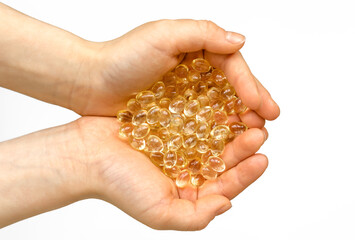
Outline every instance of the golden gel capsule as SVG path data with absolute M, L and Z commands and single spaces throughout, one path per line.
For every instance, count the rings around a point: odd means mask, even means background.
M 140 104 L 137 100 L 133 98 L 134 99 L 130 99 L 127 103 L 127 109 L 132 113 L 134 113 L 140 110 L 141 109 L 141 105 Z
M 136 96 L 136 100 L 140 103 L 142 107 L 152 104 L 155 100 L 155 96 L 153 92 L 151 91 L 143 91 L 139 92 Z
M 192 85 L 192 89 L 198 94 L 196 95 L 199 95 L 207 93 L 208 89 L 208 86 L 206 82 L 204 81 L 198 81 L 198 82 Z
M 182 133 L 185 135 L 191 135 L 195 133 L 196 132 L 197 124 L 196 120 L 192 118 L 191 119 L 187 119 L 185 122 Z
M 228 123 L 228 117 L 225 111 L 217 110 L 215 110 L 213 116 L 213 120 L 215 121 L 217 125 L 221 125 L 225 124 L 224 125 Z
M 184 154 L 185 152 L 185 156 L 187 160 L 191 160 L 197 157 L 198 155 L 198 153 L 195 148 L 187 148 L 189 149 L 185 149 Z
M 214 171 L 218 172 L 222 172 L 224 171 L 226 167 L 224 162 L 220 157 L 212 156 L 208 159 L 207 164 L 207 165 L 211 167 Z
M 230 99 L 234 96 L 235 96 L 235 91 L 233 87 L 229 84 L 227 84 L 227 85 L 223 87 L 220 93 L 221 98 L 226 101 Z
M 160 109 L 159 118 L 159 122 L 162 127 L 168 127 L 170 123 L 171 119 L 171 114 L 169 110 L 165 108 L 161 108 L 163 109 Z
M 197 143 L 197 139 L 196 135 L 190 135 L 186 136 L 183 136 L 183 143 L 182 143 L 184 148 L 191 148 L 195 147 Z
M 150 131 L 150 127 L 147 123 L 143 123 L 139 125 L 134 127 L 133 131 L 132 132 L 133 137 L 137 139 L 141 139 L 146 137 L 149 133 Z
M 146 141 L 146 147 L 148 152 L 158 152 L 163 151 L 164 147 L 162 140 L 158 137 L 154 135 L 150 135 Z
M 200 174 L 196 174 L 198 175 L 192 175 L 190 181 L 192 185 L 196 187 L 200 187 L 204 184 L 205 180 L 205 178 Z
M 145 110 L 140 110 L 138 111 L 133 115 L 132 122 L 133 125 L 137 126 L 141 124 L 146 122 L 147 118 L 147 111 Z
M 168 98 L 162 98 L 161 100 L 160 98 L 159 104 L 161 108 L 163 108 L 168 109 L 171 102 L 172 101 Z
M 224 150 L 225 146 L 225 144 L 224 140 L 216 139 L 210 139 L 210 149 L 211 151 L 214 156 L 218 156 L 222 154 Z
M 210 104 L 211 108 L 214 110 L 223 110 L 224 108 L 224 106 L 225 102 L 223 100 L 219 99 L 215 99 L 211 101 Z
M 209 180 L 213 180 L 217 178 L 218 173 L 209 166 L 207 164 L 206 166 L 202 166 L 200 171 L 202 176 L 206 179 Z
M 211 102 L 211 100 L 220 99 L 220 89 L 216 88 L 217 87 L 213 87 L 208 90 L 206 96 L 207 94 L 207 96 L 210 100 Z
M 248 129 L 247 125 L 241 122 L 233 122 L 229 124 L 229 128 L 232 133 L 234 133 L 235 137 L 240 135 L 247 130 L 248 130 Z
M 174 179 L 178 177 L 181 171 L 179 167 L 175 166 L 174 166 L 170 168 L 169 168 L 165 166 L 164 165 L 163 170 L 164 174 L 168 176 L 170 178 Z
M 208 72 L 211 68 L 210 64 L 205 59 L 201 58 L 197 58 L 193 60 L 191 64 L 191 67 L 195 70 L 201 73 L 206 72 Z
M 176 81 L 177 81 L 177 77 L 175 73 L 173 72 L 169 72 L 163 76 L 163 81 L 165 85 L 165 86 L 174 85 L 175 85 Z
M 197 82 L 201 80 L 201 76 L 199 72 L 195 70 L 191 69 L 193 70 L 191 70 L 188 72 L 188 76 L 187 79 L 191 82 Z
M 224 105 L 224 109 L 228 115 L 231 115 L 235 113 L 235 104 L 237 99 L 234 95 L 233 97 L 226 101 Z
M 199 122 L 196 128 L 196 134 L 197 138 L 201 140 L 202 139 L 207 139 L 209 135 L 211 130 L 209 124 L 206 122 Z
M 205 165 L 206 165 L 209 158 L 209 157 L 213 156 L 211 149 L 210 151 L 209 149 L 206 153 L 202 154 L 201 159 L 201 163 Z
M 247 108 L 242 102 L 240 98 L 236 98 L 238 99 L 235 102 L 235 107 L 234 109 L 236 114 L 240 114 L 246 111 L 247 109 Z
M 129 139 L 129 142 L 132 147 L 137 150 L 141 150 L 140 151 L 145 149 L 146 143 L 145 145 L 145 140 L 143 139 L 138 139 L 134 138 L 131 134 L 128 139 Z
M 150 160 L 156 165 L 160 166 L 164 166 L 164 154 L 161 152 L 150 152 Z
M 186 117 L 192 117 L 196 115 L 196 114 L 200 109 L 200 104 L 198 100 L 189 100 L 185 105 L 184 109 L 184 113 Z
M 178 90 L 175 85 L 168 85 L 167 87 L 166 85 L 165 91 L 165 95 L 163 95 L 167 98 L 172 99 L 176 97 L 177 95 L 178 97 Z
M 196 144 L 196 150 L 200 153 L 206 153 L 209 149 L 209 143 L 205 140 L 199 140 Z
M 180 134 L 182 129 L 183 129 L 184 122 L 181 116 L 175 115 L 173 116 L 172 116 L 170 124 L 168 128 L 171 134 Z
M 200 104 L 200 108 L 202 108 L 208 106 L 209 106 L 210 102 L 208 97 L 206 96 L 208 95 L 201 95 L 197 97 L 197 101 L 198 100 Z
M 120 127 L 119 132 L 119 136 L 122 138 L 127 138 L 132 132 L 134 127 L 132 123 L 123 123 Z
M 164 156 L 164 167 L 167 168 L 171 168 L 175 166 L 177 161 L 177 155 L 175 151 L 170 151 L 170 150 L 166 152 Z
M 188 170 L 184 170 L 179 173 L 179 174 L 176 178 L 176 183 L 177 187 L 182 188 L 186 186 L 190 181 L 190 176 L 191 178 L 190 172 Z
M 185 168 L 187 166 L 188 162 L 188 161 L 185 156 L 185 155 L 182 151 L 178 151 L 177 154 L 177 159 L 176 166 L 180 167 L 181 168 Z
M 161 81 L 159 81 L 155 83 L 151 89 L 152 92 L 154 93 L 155 99 L 159 99 L 163 97 L 165 93 L 165 84 Z
M 228 137 L 230 133 L 230 130 L 228 126 L 224 125 L 219 125 L 212 129 L 212 130 L 210 134 L 212 138 L 220 140 L 226 140 Z
M 211 120 L 213 115 L 213 110 L 210 106 L 206 106 L 201 108 L 200 109 L 197 113 L 196 115 L 196 119 L 199 121 L 207 122 Z
M 184 109 L 186 103 L 186 99 L 184 97 L 180 96 L 179 96 L 175 98 L 171 101 L 171 102 L 169 106 L 169 110 L 173 113 L 177 113 L 177 114 L 182 112 Z
M 154 125 L 158 123 L 159 122 L 160 114 L 160 108 L 157 106 L 153 106 L 155 107 L 150 108 L 148 112 L 147 113 L 147 123 L 151 124 L 149 125 Z
M 187 168 L 190 172 L 192 174 L 198 174 L 202 165 L 200 161 L 197 159 L 193 159 L 195 160 L 190 161 L 187 167 Z
M 175 73 L 178 78 L 187 78 L 188 76 L 188 71 L 189 71 L 188 67 L 184 64 L 181 64 L 175 67 Z
M 156 131 L 158 132 L 156 133 L 159 138 L 164 142 L 164 141 L 168 141 L 170 138 L 170 133 L 168 129 L 169 128 L 166 128 L 162 127 L 164 128 L 160 128 Z
M 186 100 L 193 100 L 197 99 L 197 93 L 192 89 L 187 89 L 185 90 L 183 95 Z
M 168 147 L 170 151 L 176 151 L 181 148 L 182 144 L 182 138 L 178 133 L 177 135 L 173 135 L 170 139 L 168 143 Z
M 211 78 L 214 82 L 216 85 L 224 87 L 222 86 L 224 86 L 228 83 L 227 80 L 227 79 L 224 74 L 220 69 L 214 69 L 212 72 Z
M 121 110 L 119 111 L 118 111 L 117 115 L 118 121 L 123 122 L 121 123 L 131 122 L 132 120 L 133 114 L 129 111 L 125 110 Z

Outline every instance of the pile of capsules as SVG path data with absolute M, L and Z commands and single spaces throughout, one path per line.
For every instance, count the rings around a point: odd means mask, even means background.
M 165 175 L 174 180 L 180 189 L 190 183 L 196 187 L 201 187 L 206 180 L 216 179 L 218 175 L 224 171 L 226 167 L 224 161 L 219 157 L 223 152 L 226 144 L 249 128 L 242 122 L 234 122 L 228 123 L 228 115 L 243 113 L 247 108 L 237 96 L 234 89 L 229 83 L 223 71 L 212 67 L 204 58 L 196 58 L 189 64 L 180 64 L 173 70 L 164 75 L 162 79 L 154 84 L 150 89 L 139 92 L 136 96 L 127 102 L 127 110 L 120 110 L 117 115 L 118 120 L 122 123 L 119 132 L 120 137 L 128 140 L 131 146 L 135 149 L 143 152 L 150 158 L 151 162 L 161 169 Z

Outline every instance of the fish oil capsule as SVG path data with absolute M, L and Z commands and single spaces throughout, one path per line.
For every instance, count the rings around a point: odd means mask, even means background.
M 156 131 L 158 132 L 156 133 L 159 138 L 162 139 L 163 143 L 165 141 L 168 141 L 170 138 L 170 133 L 168 129 L 169 128 L 160 128 Z
M 141 105 L 143 107 L 147 106 L 155 102 L 155 96 L 153 92 L 151 91 L 141 91 L 136 95 L 136 99 Z
M 208 165 L 206 166 L 202 166 L 200 171 L 202 176 L 206 179 L 209 180 L 213 180 L 217 178 L 218 173 L 209 166 Z
M 184 93 L 188 88 L 189 90 L 190 84 L 190 83 L 187 79 L 183 79 L 176 84 L 176 89 L 179 94 L 184 95 Z
M 169 106 L 169 110 L 173 113 L 181 113 L 184 109 L 186 103 L 186 99 L 184 97 L 180 96 L 179 96 L 175 98 L 171 101 L 171 102 Z
M 237 98 L 236 102 L 235 103 L 235 107 L 234 109 L 236 114 L 240 114 L 246 111 L 247 109 L 247 108 L 242 102 L 240 98 Z
M 157 106 L 153 106 L 155 107 L 150 108 L 148 112 L 147 113 L 147 121 L 150 125 L 154 125 L 158 123 L 159 122 L 160 114 L 160 108 Z
M 186 135 L 191 135 L 195 133 L 197 125 L 197 123 L 195 119 L 191 118 L 192 119 L 187 119 L 185 122 L 183 129 L 183 134 Z
M 205 140 L 199 140 L 196 144 L 196 148 L 197 152 L 202 153 L 206 153 L 209 149 L 209 145 L 207 141 Z
M 136 112 L 133 116 L 132 121 L 133 125 L 137 126 L 141 124 L 146 122 L 147 118 L 147 111 L 145 110 L 140 110 Z
M 234 95 L 235 97 L 235 91 L 233 87 L 229 84 L 227 84 L 227 85 L 223 87 L 220 93 L 221 98 L 226 101 L 227 100 L 231 99 Z
M 228 117 L 226 113 L 226 112 L 220 110 L 216 110 L 213 115 L 213 120 L 217 123 L 215 124 L 220 125 L 227 124 L 228 122 Z
M 170 168 L 169 168 L 165 166 L 164 165 L 163 170 L 164 174 L 170 178 L 174 179 L 178 177 L 181 171 L 179 167 L 175 166 L 174 166 Z
M 230 99 L 226 101 L 224 105 L 224 109 L 228 115 L 231 115 L 235 113 L 235 103 L 237 99 L 235 96 L 231 97 Z
M 162 98 L 161 100 L 160 98 L 159 104 L 161 108 L 163 108 L 168 109 L 171 101 L 169 98 Z
M 192 89 L 199 95 L 204 94 L 208 91 L 208 87 L 207 83 L 203 81 L 200 81 L 196 83 L 197 84 L 192 85 Z
M 184 111 L 185 116 L 190 117 L 195 116 L 198 111 L 199 111 L 200 107 L 199 101 L 197 100 L 190 100 L 185 104 Z
M 199 121 L 202 121 L 207 122 L 211 120 L 213 115 L 213 110 L 210 106 L 206 106 L 201 108 L 200 109 L 197 113 L 196 115 L 196 119 Z
M 132 147 L 137 150 L 144 150 L 146 145 L 144 139 L 138 139 L 134 138 L 131 134 L 128 139 L 129 139 L 129 142 Z
M 198 160 L 200 159 L 195 159 L 191 161 L 190 161 L 187 167 L 187 168 L 190 172 L 192 174 L 198 174 L 202 165 L 200 161 Z
M 201 95 L 197 97 L 197 101 L 198 100 L 200 104 L 200 108 L 207 106 L 209 106 L 210 102 L 208 97 L 206 96 L 208 95 Z
M 228 126 L 224 125 L 219 125 L 212 129 L 212 130 L 210 134 L 212 138 L 220 140 L 226 140 L 228 137 L 230 133 L 230 130 Z
M 173 72 L 169 72 L 163 76 L 163 81 L 165 85 L 165 86 L 174 85 L 176 83 L 177 79 L 177 77 L 175 73 Z
M 154 93 L 155 99 L 159 99 L 163 97 L 165 93 L 165 84 L 161 81 L 159 81 L 155 83 L 151 89 L 152 92 Z
M 182 171 L 181 171 L 179 175 L 176 177 L 176 181 L 175 182 L 177 186 L 177 187 L 182 188 L 186 186 L 190 181 L 190 176 L 191 178 L 190 172 L 188 170 L 184 170 Z
M 214 69 L 212 72 L 211 78 L 214 82 L 216 85 L 221 86 L 225 86 L 227 83 L 227 79 L 224 74 L 220 69 Z
M 188 163 L 188 161 L 185 156 L 183 152 L 179 151 L 178 153 L 177 151 L 177 159 L 176 166 L 180 167 L 181 169 L 186 167 Z
M 205 72 L 207 73 L 203 73 L 199 74 L 201 75 L 201 81 L 206 82 L 207 83 L 210 79 L 212 75 L 211 72 Z
M 127 109 L 132 113 L 134 113 L 140 110 L 141 109 L 141 105 L 140 104 L 136 99 L 133 98 L 131 99 L 127 102 Z
M 201 162 L 203 165 L 207 164 L 207 162 L 209 158 L 209 157 L 213 156 L 212 152 L 213 151 L 209 150 L 207 152 L 202 154 L 201 157 Z
M 199 122 L 196 128 L 196 134 L 197 138 L 201 140 L 202 139 L 207 139 L 210 133 L 210 127 L 208 123 L 203 121 L 204 122 Z
M 229 124 L 230 131 L 234 134 L 235 137 L 240 135 L 247 130 L 248 130 L 248 129 L 247 125 L 241 122 L 233 122 Z
M 186 136 L 183 136 L 183 143 L 182 143 L 184 148 L 191 148 L 195 147 L 197 143 L 197 139 L 196 135 L 190 135 Z
M 225 144 L 224 140 L 216 139 L 210 139 L 210 149 L 212 153 L 214 156 L 218 156 L 222 154 L 224 150 L 225 146 Z
M 150 135 L 147 140 L 146 143 L 146 147 L 148 152 L 158 152 L 163 151 L 164 147 L 162 140 L 158 137 L 154 135 Z
M 197 94 L 194 90 L 189 88 L 190 89 L 186 89 L 184 93 L 184 98 L 188 100 L 192 100 L 197 99 Z
M 187 160 L 191 160 L 197 157 L 198 156 L 197 152 L 198 153 L 195 148 L 187 148 L 189 149 L 185 149 L 184 154 L 185 152 L 185 156 Z
M 178 78 L 187 78 L 189 69 L 188 68 L 185 64 L 179 64 L 179 65 L 175 67 L 175 73 Z
M 192 175 L 190 181 L 192 185 L 196 187 L 200 187 L 204 184 L 205 180 L 205 178 L 200 174 L 196 174 L 198 175 Z
M 130 111 L 126 110 L 122 110 L 118 111 L 117 115 L 118 121 L 123 122 L 121 123 L 130 122 L 132 121 L 133 114 Z
M 119 132 L 119 136 L 122 138 L 126 138 L 132 133 L 134 126 L 132 123 L 123 123 L 120 127 Z
M 175 166 L 177 161 L 177 156 L 176 152 L 172 151 L 168 150 L 170 151 L 167 151 L 164 155 L 163 162 L 164 160 L 164 167 L 167 168 L 171 168 Z
M 218 172 L 222 172 L 224 171 L 226 167 L 224 162 L 220 157 L 212 156 L 208 159 L 207 164 L 207 165 L 211 167 L 214 171 Z
M 209 89 L 206 94 L 207 96 L 210 100 L 210 101 L 212 100 L 219 99 L 220 97 L 220 89 L 216 88 L 217 87 L 213 87 Z
M 164 156 L 165 155 L 161 152 L 150 152 L 150 159 L 155 165 L 162 166 L 164 165 L 164 160 L 163 162 Z
M 169 110 L 165 108 L 161 109 L 160 108 L 159 118 L 159 122 L 162 127 L 168 127 L 170 123 L 171 119 L 171 114 Z
M 183 128 L 184 122 L 182 118 L 180 117 L 182 116 L 174 115 L 176 116 L 172 116 L 170 124 L 168 130 L 169 128 L 170 133 L 173 134 L 179 134 Z
M 201 58 L 197 58 L 193 60 L 191 64 L 191 67 L 195 70 L 201 73 L 204 72 L 208 72 L 211 68 L 210 64 L 205 59 Z
M 219 99 L 215 99 L 211 101 L 210 104 L 211 108 L 214 110 L 223 110 L 224 108 L 224 104 L 225 104 L 223 100 Z
M 177 134 L 178 135 L 173 135 L 170 139 L 168 143 L 168 147 L 170 151 L 176 151 L 181 148 L 182 144 L 182 138 L 181 136 Z
M 191 69 L 193 70 L 191 70 L 188 72 L 188 76 L 187 79 L 191 82 L 197 82 L 201 80 L 201 76 L 199 72 L 195 70 Z
M 175 84 L 174 85 L 170 85 L 166 86 L 165 91 L 165 95 L 163 95 L 167 98 L 172 99 L 177 96 L 178 96 L 178 92 L 176 87 Z
M 150 127 L 147 123 L 143 123 L 139 125 L 134 127 L 133 131 L 132 132 L 133 137 L 137 139 L 141 139 L 146 137 L 149 133 L 150 131 Z

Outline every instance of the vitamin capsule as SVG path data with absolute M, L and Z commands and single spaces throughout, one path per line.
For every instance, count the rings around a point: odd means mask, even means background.
M 173 134 L 179 134 L 183 128 L 184 122 L 182 118 L 180 117 L 182 116 L 174 115 L 176 116 L 172 116 L 170 124 L 168 130 L 169 128 L 170 133 Z
M 142 107 L 147 106 L 155 102 L 155 96 L 153 92 L 151 91 L 142 91 L 136 95 L 136 100 L 140 103 Z
M 144 139 L 138 139 L 134 138 L 131 134 L 128 139 L 129 139 L 129 142 L 132 147 L 137 150 L 144 150 L 146 145 Z
M 200 174 L 196 174 L 198 175 L 192 175 L 190 181 L 192 185 L 196 187 L 200 187 L 204 184 L 205 180 L 205 178 Z
M 134 127 L 132 123 L 123 123 L 120 127 L 119 132 L 119 136 L 122 138 L 127 138 L 132 132 Z
M 183 79 L 177 83 L 176 86 L 176 90 L 180 95 L 184 95 L 185 91 L 189 89 L 190 88 L 190 84 L 191 84 L 187 79 Z
M 155 99 L 159 99 L 163 97 L 165 93 L 165 84 L 161 81 L 159 81 L 155 83 L 151 89 L 152 92 L 154 93 Z
M 177 151 L 177 159 L 176 166 L 180 167 L 181 168 L 185 168 L 187 166 L 188 162 L 188 161 L 185 156 L 183 152 L 179 151 L 178 153 Z
M 198 153 L 195 148 L 187 148 L 189 149 L 185 149 L 184 154 L 185 152 L 185 156 L 187 160 L 191 160 L 197 157 L 198 155 Z
M 134 113 L 140 110 L 141 109 L 141 105 L 140 104 L 136 99 L 133 98 L 131 99 L 127 102 L 127 109 L 132 113 Z
M 207 139 L 209 135 L 211 130 L 210 131 L 210 127 L 208 123 L 203 121 L 201 122 L 199 122 L 196 128 L 196 135 L 198 139 Z
M 211 108 L 214 110 L 223 110 L 224 108 L 224 103 L 225 105 L 224 101 L 223 101 L 220 99 L 215 99 L 211 101 L 210 104 Z
M 187 119 L 185 122 L 183 129 L 183 134 L 186 135 L 191 135 L 195 133 L 196 131 L 197 123 L 195 119 L 191 118 L 192 119 Z
M 199 95 L 207 93 L 208 89 L 208 86 L 206 82 L 202 81 L 198 81 L 197 83 L 192 85 L 192 89 L 198 94 L 196 95 Z
M 222 86 L 222 87 L 226 85 L 227 83 L 227 79 L 224 74 L 220 69 L 214 69 L 212 72 L 211 78 L 217 86 Z
M 176 152 L 172 151 L 168 150 L 170 151 L 167 151 L 164 155 L 163 162 L 164 160 L 164 167 L 167 168 L 171 168 L 175 166 L 177 161 L 177 156 Z
M 157 106 L 153 106 L 155 107 L 150 108 L 148 112 L 147 113 L 147 123 L 151 124 L 149 125 L 154 125 L 158 123 L 159 122 L 160 114 L 160 108 Z
M 216 88 L 217 87 L 213 87 L 209 89 L 206 94 L 207 96 L 210 100 L 210 101 L 212 100 L 219 99 L 220 97 L 220 89 Z
M 187 79 L 191 82 L 197 82 L 201 80 L 201 76 L 199 72 L 195 70 L 191 69 L 193 70 L 191 70 L 188 72 L 188 76 Z
M 175 182 L 177 186 L 177 187 L 182 188 L 186 186 L 190 181 L 190 176 L 191 178 L 190 172 L 188 170 L 184 170 L 182 171 L 181 171 L 179 175 L 176 177 L 176 181 Z
M 164 141 L 168 141 L 170 138 L 170 133 L 168 129 L 169 128 L 159 128 L 157 131 L 156 135 L 164 142 Z
M 213 110 L 210 106 L 206 106 L 201 108 L 200 109 L 197 113 L 196 115 L 196 119 L 199 121 L 202 121 L 207 122 L 211 120 L 213 115 Z
M 201 75 L 201 81 L 206 82 L 207 83 L 210 79 L 212 75 L 211 72 L 205 72 L 207 73 L 203 73 L 199 74 Z
M 164 154 L 161 152 L 150 152 L 150 160 L 156 165 L 160 166 L 164 166 Z
M 191 64 L 191 67 L 195 70 L 201 73 L 204 72 L 208 72 L 211 68 L 210 64 L 205 59 L 201 58 L 197 58 L 193 60 Z
M 206 166 L 202 166 L 200 171 L 202 176 L 206 179 L 209 180 L 213 180 L 217 178 L 218 173 L 209 166 L 208 165 Z
M 230 131 L 229 127 L 225 125 L 219 125 L 212 129 L 212 130 L 210 134 L 212 138 L 220 140 L 226 140 L 228 138 Z
M 206 153 L 209 149 L 209 145 L 207 141 L 205 140 L 199 140 L 196 144 L 196 150 L 200 153 Z
M 171 102 L 169 106 L 169 110 L 173 113 L 181 113 L 184 109 L 186 103 L 186 99 L 184 97 L 180 96 L 179 96 L 175 98 L 171 101 Z
M 181 148 L 182 144 L 182 138 L 178 133 L 177 135 L 173 135 L 170 139 L 168 143 L 168 147 L 170 151 L 176 151 Z
M 165 86 L 174 85 L 176 83 L 177 79 L 177 77 L 175 73 L 173 72 L 168 72 L 168 73 L 164 75 L 163 80 L 163 81 L 165 85 Z
M 225 85 L 227 86 L 224 86 L 220 93 L 221 98 L 226 101 L 227 100 L 231 99 L 234 95 L 235 97 L 235 91 L 233 87 L 229 84 Z
M 248 130 L 247 124 L 246 126 L 244 123 L 240 122 L 233 122 L 229 124 L 230 131 L 235 134 L 234 135 L 235 137 L 240 135 L 247 130 Z
M 205 165 L 206 163 L 207 165 L 207 162 L 209 158 L 209 157 L 213 156 L 212 152 L 213 151 L 209 150 L 207 152 L 202 154 L 201 157 L 201 163 Z
M 211 167 L 214 171 L 218 172 L 222 172 L 224 171 L 226 167 L 224 162 L 220 157 L 212 156 L 208 159 L 207 164 L 207 165 Z
M 202 165 L 200 161 L 198 160 L 200 159 L 195 159 L 191 161 L 190 161 L 187 167 L 187 168 L 190 172 L 192 174 L 198 174 Z
M 178 92 L 179 94 L 178 90 L 175 85 L 168 85 L 167 87 L 166 85 L 165 91 L 165 95 L 163 95 L 167 98 L 172 99 L 177 96 L 178 96 Z
M 208 99 L 207 95 L 201 95 L 197 97 L 197 101 L 198 100 L 200 104 L 200 108 L 202 108 L 206 106 L 209 106 L 210 102 L 209 101 L 209 97 Z
M 147 140 L 146 143 L 146 147 L 148 152 L 158 152 L 163 151 L 164 147 L 162 140 L 158 137 L 154 135 L 150 135 Z
M 170 178 L 174 179 L 178 177 L 181 171 L 179 167 L 175 166 L 171 167 L 171 168 L 164 166 L 163 169 L 164 174 L 168 176 Z
M 184 148 L 191 148 L 195 147 L 197 143 L 197 139 L 196 135 L 190 135 L 186 136 L 183 136 L 183 143 L 182 143 Z
M 162 98 L 161 100 L 160 98 L 159 104 L 161 108 L 163 108 L 168 109 L 171 101 L 169 98 Z
M 233 97 L 232 97 L 228 100 L 226 101 L 224 105 L 224 109 L 228 115 L 231 115 L 235 113 L 235 103 L 237 99 L 234 95 Z
M 129 111 L 125 110 L 121 110 L 119 111 L 118 111 L 117 115 L 118 121 L 123 122 L 121 123 L 131 122 L 132 120 L 133 114 Z
M 133 125 L 137 126 L 141 124 L 146 122 L 147 118 L 147 111 L 145 110 L 140 110 L 136 112 L 133 116 L 132 121 Z
M 228 117 L 225 111 L 217 110 L 215 110 L 213 115 L 213 119 L 216 123 L 217 125 L 221 125 L 229 123 L 228 122 Z
M 169 110 L 165 108 L 161 108 L 163 109 L 160 109 L 159 118 L 159 122 L 162 127 L 168 127 L 170 123 L 171 119 L 171 114 Z
M 187 100 L 192 100 L 197 99 L 197 93 L 192 89 L 186 89 L 184 93 L 184 98 Z
M 224 150 L 225 146 L 225 142 L 223 140 L 217 139 L 210 139 L 210 149 L 212 153 L 214 156 L 218 156 L 222 154 Z
M 184 111 L 185 116 L 190 117 L 195 116 L 197 112 L 198 112 L 200 108 L 200 104 L 198 100 L 190 100 L 185 104 Z
M 234 109 L 236 114 L 240 114 L 246 111 L 247 109 L 247 108 L 242 102 L 240 98 L 237 98 L 236 102 L 235 103 L 235 107 Z
M 189 69 L 188 68 L 185 64 L 181 64 L 175 67 L 175 73 L 178 78 L 187 78 Z
M 150 127 L 147 123 L 143 123 L 139 125 L 134 127 L 133 131 L 132 132 L 133 137 L 137 139 L 141 139 L 146 137 L 149 133 L 150 131 Z

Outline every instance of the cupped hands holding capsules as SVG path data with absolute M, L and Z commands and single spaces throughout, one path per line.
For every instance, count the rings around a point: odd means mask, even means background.
M 0 196 L 0 228 L 40 213 L 56 209 L 85 198 L 100 198 L 113 204 L 142 223 L 157 229 L 197 230 L 206 227 L 211 220 L 231 207 L 230 201 L 261 175 L 267 167 L 267 158 L 261 154 L 255 154 L 267 138 L 268 133 L 264 127 L 265 120 L 274 120 L 279 114 L 279 108 L 267 91 L 252 74 L 239 51 L 244 43 L 244 35 L 226 31 L 209 21 L 181 20 L 165 20 L 147 23 L 112 41 L 97 43 L 86 41 L 72 34 L 26 16 L 0 3 L 0 31 L 8 33 L 0 39 L 0 86 L 73 110 L 83 116 L 74 122 L 0 143 L 0 191 L 8 191 Z M 244 122 L 248 129 L 226 145 L 221 157 L 225 163 L 224 172 L 205 182 L 200 189 L 190 184 L 180 188 L 154 165 L 146 154 L 133 149 L 127 142 L 119 137 L 121 125 L 116 118 L 117 111 L 126 108 L 127 101 L 136 94 L 147 89 L 178 65 L 190 62 L 196 58 L 204 58 L 215 68 L 223 72 L 239 98 L 248 109 L 242 113 L 228 116 L 230 122 Z

